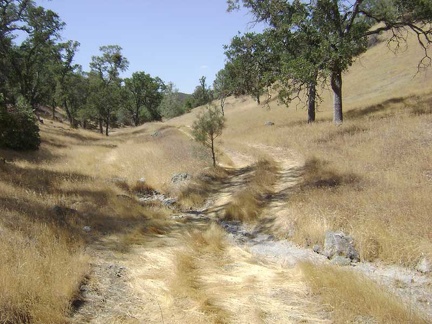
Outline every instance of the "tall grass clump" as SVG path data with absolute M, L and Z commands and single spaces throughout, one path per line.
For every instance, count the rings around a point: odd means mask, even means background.
M 273 160 L 267 159 L 261 159 L 253 166 L 253 172 L 249 179 L 246 181 L 245 188 L 236 193 L 230 203 L 225 209 L 224 220 L 237 220 L 245 222 L 252 222 L 258 219 L 262 209 L 269 200 L 272 193 L 272 187 L 278 179 L 278 166 Z
M 0 265 L 0 323 L 64 323 L 73 309 L 73 301 L 78 297 L 79 287 L 88 271 L 87 258 L 84 254 L 82 243 L 78 240 L 71 240 L 68 234 L 46 226 L 34 224 L 31 229 L 26 229 L 27 233 L 13 232 L 3 232 L 0 238 L 0 257 L 2 261 Z
M 211 223 L 204 231 L 194 230 L 190 231 L 183 237 L 184 249 L 176 253 L 174 277 L 172 279 L 170 287 L 174 295 L 179 298 L 184 298 L 187 302 L 182 302 L 183 308 L 185 304 L 192 309 L 197 309 L 205 314 L 208 321 L 214 323 L 227 323 L 231 314 L 220 305 L 212 296 L 211 291 L 208 291 L 205 282 L 205 275 L 209 269 L 214 269 L 223 265 L 225 257 L 223 253 L 227 245 L 224 230 L 214 223 Z
M 212 168 L 208 168 L 199 174 L 193 177 L 191 181 L 185 185 L 175 188 L 171 188 L 170 194 L 177 196 L 179 206 L 183 209 L 197 208 L 202 207 L 211 194 L 215 192 L 224 181 L 226 181 L 229 176 L 229 172 L 225 169 L 219 166 Z
M 300 266 L 305 278 L 311 288 L 313 293 L 317 295 L 324 304 L 328 305 L 335 323 L 420 323 L 424 324 L 427 321 L 409 305 L 405 304 L 383 287 L 379 286 L 366 277 L 357 273 L 332 266 L 321 265 L 317 266 L 310 263 L 305 263 Z

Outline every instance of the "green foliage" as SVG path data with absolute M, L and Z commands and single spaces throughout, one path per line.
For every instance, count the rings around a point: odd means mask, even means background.
M 274 76 L 274 70 L 277 66 L 274 53 L 270 50 L 269 38 L 265 34 L 247 33 L 242 36 L 235 36 L 232 40 L 230 45 L 224 47 L 228 62 L 225 67 L 225 76 L 228 80 L 227 84 L 232 92 L 237 95 L 246 94 L 251 95 L 259 104 L 261 96 L 268 87 L 275 81 Z
M 183 101 L 180 96 L 179 92 L 177 88 L 175 88 L 174 84 L 170 82 L 166 85 L 162 100 L 159 107 L 160 112 L 162 116 L 169 119 L 183 114 L 185 113 L 185 109 L 183 103 Z
M 424 58 L 419 62 L 419 67 L 431 66 L 432 60 L 428 54 L 428 47 L 432 42 L 432 1 L 426 0 L 358 0 L 354 1 L 334 0 L 320 0 L 307 2 L 298 0 L 291 1 L 283 0 L 227 0 L 229 10 L 235 10 L 243 6 L 251 11 L 256 21 L 268 23 L 278 36 L 285 35 L 281 38 L 282 44 L 288 44 L 287 37 L 297 45 L 287 49 L 293 60 L 284 68 L 288 67 L 288 72 L 303 83 L 312 75 L 318 77 L 320 71 L 327 72 L 330 77 L 335 99 L 334 104 L 334 120 L 337 125 L 343 121 L 342 106 L 342 73 L 350 67 L 356 57 L 367 49 L 367 42 L 368 36 L 391 30 L 393 34 L 391 40 L 398 45 L 407 41 L 408 29 L 417 35 L 418 42 L 425 52 Z M 312 67 L 316 66 L 318 70 L 308 68 L 299 70 L 298 57 L 303 57 L 303 62 Z M 297 42 L 295 38 L 301 38 L 302 42 Z M 291 51 L 297 47 L 300 51 Z
M 78 111 L 85 105 L 88 95 L 88 81 L 81 69 L 81 66 L 72 63 L 76 52 L 79 46 L 79 42 L 67 41 L 69 42 L 58 44 L 59 52 L 56 63 L 54 67 L 55 71 L 55 79 L 56 83 L 54 99 L 54 106 L 62 106 L 65 110 L 71 126 L 76 128 L 78 125 Z
M 211 91 L 206 83 L 206 78 L 207 77 L 203 76 L 199 79 L 200 84 L 196 87 L 194 92 L 192 95 L 193 100 L 191 101 L 190 102 L 192 108 L 205 105 L 211 102 L 212 98 L 213 99 Z
M 3 107 L 0 110 L 0 148 L 7 148 L 17 150 L 35 150 L 39 148 L 40 142 L 39 129 L 37 121 L 28 104 L 26 103 L 24 98 L 20 97 L 16 106 L 16 108 L 8 110 Z
M 163 89 L 166 87 L 159 77 L 154 78 L 144 72 L 134 72 L 131 78 L 126 78 L 125 81 L 123 102 L 125 108 L 132 117 L 135 126 L 141 125 L 142 117 L 147 116 L 146 120 L 155 121 L 153 120 L 160 121 L 162 118 L 159 107 L 163 97 Z
M 231 77 L 228 69 L 225 65 L 225 68 L 219 71 L 216 75 L 213 85 L 214 97 L 219 100 L 222 113 L 224 116 L 224 111 L 225 101 L 227 97 L 234 93 L 234 81 Z
M 11 0 L 9 1 L 1 1 L 0 10 L 0 91 L 1 95 L 0 112 L 0 146 L 19 150 L 36 149 L 40 146 L 39 130 L 33 112 L 42 105 L 49 106 L 53 103 L 55 94 L 57 66 L 58 59 L 61 55 L 58 43 L 64 24 L 56 13 L 36 5 L 34 1 L 26 0 Z
M 92 111 L 96 113 L 96 118 L 98 119 L 101 133 L 103 132 L 102 122 L 105 122 L 105 135 L 109 136 L 109 129 L 119 107 L 121 102 L 121 80 L 119 76 L 120 72 L 127 70 L 129 63 L 127 59 L 121 54 L 122 48 L 117 45 L 100 46 L 101 56 L 93 56 L 90 64 L 91 70 L 89 75 L 90 83 L 90 94 L 88 100 L 88 108 Z
M 25 10 L 21 15 L 20 22 L 23 26 L 15 27 L 25 31 L 25 39 L 19 44 L 12 42 L 7 46 L 2 46 L 1 48 L 6 56 L 8 66 L 5 77 L 8 80 L 9 86 L 7 94 L 11 102 L 14 102 L 18 96 L 24 97 L 34 110 L 40 105 L 50 105 L 54 96 L 55 82 L 55 67 L 59 53 L 59 49 L 56 45 L 60 38 L 59 32 L 63 29 L 64 25 L 57 14 L 41 7 L 36 7 L 33 3 L 29 3 Z M 13 34 L 12 38 L 16 38 Z
M 215 106 L 208 106 L 206 110 L 199 113 L 197 117 L 192 126 L 192 135 L 196 141 L 211 149 L 212 153 L 213 162 L 213 166 L 216 166 L 215 152 L 214 147 L 214 143 L 215 139 L 221 135 L 224 127 L 225 127 L 225 119 L 222 114 L 220 110 Z

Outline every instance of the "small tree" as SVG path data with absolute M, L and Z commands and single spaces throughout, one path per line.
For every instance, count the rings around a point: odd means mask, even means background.
M 199 114 L 193 124 L 192 129 L 192 134 L 195 140 L 208 147 L 211 149 L 213 164 L 214 168 L 216 166 L 216 162 L 214 144 L 215 139 L 222 134 L 222 131 L 225 125 L 225 119 L 220 110 L 216 106 L 212 105 L 212 106 L 207 107 L 207 109 Z
M 230 95 L 232 91 L 230 87 L 231 86 L 230 82 L 229 75 L 226 69 L 224 68 L 217 73 L 213 85 L 214 92 L 215 96 L 220 102 L 220 104 L 222 115 L 224 115 L 224 110 L 226 98 Z
M 203 76 L 199 79 L 200 85 L 196 87 L 192 95 L 193 101 L 191 104 L 192 108 L 208 104 L 212 101 L 211 92 L 211 91 L 206 83 L 206 78 L 207 77 Z
M 128 61 L 121 52 L 122 48 L 117 45 L 100 46 L 101 56 L 93 56 L 90 65 L 91 70 L 90 77 L 90 88 L 91 90 L 89 99 L 93 106 L 97 110 L 99 122 L 100 132 L 103 133 L 103 121 L 105 121 L 106 126 L 105 133 L 108 137 L 112 117 L 118 109 L 121 93 L 120 95 L 121 83 L 120 72 L 126 71 L 129 65 Z

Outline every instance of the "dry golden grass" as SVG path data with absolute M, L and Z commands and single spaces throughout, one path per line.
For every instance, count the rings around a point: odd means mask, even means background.
M 184 186 L 181 186 L 177 188 L 172 188 L 169 193 L 174 196 L 178 197 L 178 204 L 182 209 L 186 209 L 202 207 L 208 197 L 218 189 L 222 183 L 226 181 L 229 176 L 229 171 L 221 167 L 211 167 L 207 168 L 199 174 L 194 177 L 191 182 Z
M 431 142 L 432 107 L 431 76 L 430 70 L 417 72 L 417 66 L 422 54 L 414 37 L 409 39 L 408 47 L 395 56 L 386 46 L 386 42 L 380 43 L 361 56 L 344 77 L 344 99 L 345 123 L 337 128 L 332 123 L 332 98 L 327 88 L 322 91 L 323 101 L 320 105 L 316 124 L 306 125 L 306 112 L 296 101 L 288 108 L 279 106 L 275 100 L 270 101 L 269 108 L 257 105 L 251 98 L 228 98 L 226 108 L 227 127 L 217 143 L 228 151 L 235 151 L 251 155 L 259 155 L 258 144 L 280 148 L 287 152 L 296 151 L 291 157 L 305 163 L 303 182 L 289 199 L 281 224 L 288 225 L 277 229 L 281 238 L 290 233 L 290 238 L 303 246 L 305 242 L 322 244 L 325 230 L 343 230 L 353 235 L 358 249 L 363 260 L 377 260 L 414 267 L 423 255 L 432 257 L 432 224 L 429 219 L 432 208 L 430 197 L 432 155 Z M 169 122 L 174 125 L 190 125 L 194 119 L 191 114 Z M 265 126 L 265 121 L 274 121 L 274 126 Z M 236 163 L 242 166 L 241 155 Z M 254 195 L 248 194 L 245 199 Z M 255 200 L 249 199 L 253 205 Z
M 226 247 L 221 233 L 212 226 L 209 231 L 189 232 L 182 251 L 166 246 L 167 236 L 176 228 L 167 217 L 168 212 L 156 204 L 141 206 L 133 196 L 133 191 L 148 192 L 152 188 L 173 194 L 178 192 L 169 184 L 173 173 L 186 172 L 201 180 L 180 192 L 182 208 L 199 207 L 220 184 L 234 185 L 228 181 L 232 175 L 218 169 L 203 177 L 198 177 L 211 161 L 207 152 L 186 134 L 199 109 L 192 112 L 163 124 L 157 123 L 115 131 L 107 138 L 88 131 L 70 129 L 67 125 L 48 121 L 41 126 L 42 146 L 38 152 L 22 153 L 0 150 L 0 156 L 8 162 L 0 165 L 1 258 L 6 261 L 0 267 L 0 322 L 60 323 L 65 321 L 82 280 L 88 269 L 83 242 L 89 243 L 109 234 L 119 235 L 118 245 L 107 247 L 122 252 L 128 252 L 138 244 L 154 248 L 147 260 L 156 270 L 150 271 L 161 287 L 148 280 L 142 285 L 162 295 L 172 288 L 166 281 L 170 276 L 166 269 L 175 268 L 179 287 L 176 297 L 158 305 L 151 315 L 154 321 L 160 321 L 160 308 L 172 316 L 175 322 L 225 322 L 238 313 L 244 323 L 269 321 L 272 316 L 282 323 L 294 313 L 285 303 L 294 292 L 294 303 L 300 302 L 292 321 L 300 320 L 320 321 L 321 316 L 307 313 L 307 292 L 298 273 L 287 273 L 251 262 L 250 257 Z M 274 99 L 267 109 L 246 98 L 229 98 L 226 105 L 227 127 L 215 145 L 230 154 L 223 157 L 225 165 L 245 166 L 263 154 L 258 147 L 265 145 L 284 150 L 304 164 L 303 181 L 289 197 L 281 223 L 287 226 L 276 229 L 285 238 L 288 232 L 296 243 L 322 243 L 325 230 L 342 230 L 352 235 L 363 260 L 379 260 L 413 267 L 424 254 L 432 258 L 432 234 L 430 189 L 432 176 L 432 100 L 430 72 L 421 72 L 413 78 L 421 53 L 411 39 L 407 50 L 394 57 L 382 42 L 363 55 L 344 77 L 345 123 L 339 127 L 332 126 L 331 96 L 325 89 L 315 125 L 306 125 L 306 112 L 294 103 L 288 108 L 280 107 Z M 257 214 L 277 179 L 277 171 L 271 163 L 259 167 L 250 178 L 249 189 L 239 193 L 238 211 L 248 207 L 248 212 L 231 211 L 232 217 L 244 219 Z M 351 297 L 362 291 L 363 281 L 351 278 L 342 285 Z M 391 316 L 404 316 L 397 306 L 381 306 L 395 309 Z M 377 311 L 376 317 L 379 321 L 394 320 Z M 282 287 L 281 298 L 272 290 L 274 284 Z M 91 226 L 91 233 L 83 233 L 83 226 Z M 264 126 L 268 120 L 276 122 L 274 126 Z M 169 310 L 174 303 L 179 314 Z M 260 293 L 252 302 L 248 296 Z M 232 287 L 220 289 L 221 282 Z M 178 249 L 179 239 L 171 243 Z M 221 250 L 231 256 L 227 261 Z
M 369 279 L 357 273 L 332 266 L 318 266 L 308 263 L 300 265 L 306 279 L 309 283 L 313 291 L 332 312 L 332 317 L 335 323 L 427 323 L 427 321 L 396 297 L 388 292 L 384 287 L 380 287 Z
M 128 185 L 133 185 L 138 179 L 145 178 L 147 184 L 158 189 L 169 190 L 170 182 L 172 176 L 177 173 L 185 172 L 193 175 L 198 174 L 201 170 L 210 165 L 211 159 L 206 150 L 200 145 L 196 143 L 182 132 L 173 127 L 163 126 L 155 127 L 157 124 L 146 127 L 140 127 L 134 130 L 128 129 L 113 135 L 113 140 L 118 140 L 120 143 L 107 154 L 96 166 L 98 170 L 92 170 L 93 173 L 102 173 L 107 177 L 111 177 L 115 176 L 127 179 Z
M 362 119 L 352 122 L 346 122 L 342 127 L 335 129 L 326 129 L 321 125 L 307 131 L 296 129 L 296 135 L 307 146 L 300 148 L 306 157 L 305 178 L 301 189 L 291 199 L 289 206 L 295 225 L 294 239 L 300 243 L 307 237 L 312 242 L 321 244 L 325 230 L 343 230 L 352 234 L 355 238 L 361 257 L 365 260 L 379 259 L 386 262 L 414 266 L 423 255 L 430 253 L 432 228 L 429 219 L 432 203 L 429 198 L 430 180 L 427 175 L 432 164 L 432 150 L 428 143 L 432 140 L 428 125 L 432 122 L 432 115 L 412 116 L 408 107 L 391 117 Z
M 142 322 L 198 323 L 297 323 L 301 322 L 322 323 L 330 323 L 325 312 L 310 296 L 309 289 L 305 284 L 299 269 L 287 269 L 271 264 L 264 264 L 245 251 L 230 244 L 226 238 L 226 234 L 218 225 L 199 222 L 193 229 L 173 235 L 164 236 L 156 246 L 136 247 L 137 251 L 128 260 L 125 266 L 139 265 L 132 274 L 131 283 L 140 299 L 144 309 L 130 315 Z
M 188 232 L 182 239 L 186 248 L 176 254 L 175 263 L 175 273 L 170 286 L 175 296 L 187 299 L 189 303 L 195 303 L 199 310 L 205 314 L 209 322 L 214 323 L 227 323 L 231 315 L 220 305 L 216 301 L 205 289 L 202 274 L 203 268 L 211 266 L 215 267 L 219 267 L 224 264 L 224 257 L 223 253 L 227 244 L 225 240 L 225 231 L 213 222 L 204 232 L 196 229 Z
M 260 159 L 252 168 L 252 173 L 245 182 L 245 188 L 239 191 L 233 196 L 232 200 L 225 209 L 224 220 L 237 220 L 245 222 L 251 222 L 256 221 L 259 217 L 262 209 L 268 201 L 272 193 L 273 186 L 277 180 L 278 167 L 274 161 L 267 159 Z
M 63 323 L 73 307 L 72 302 L 78 295 L 80 284 L 88 270 L 87 264 L 88 258 L 83 254 L 81 241 L 70 239 L 68 234 L 58 230 L 54 230 L 46 225 L 28 224 L 22 232 L 16 231 L 3 230 L 0 241 L 0 256 L 2 260 L 0 267 L 0 323 Z
M 169 212 L 161 206 L 141 206 L 133 196 L 137 193 L 146 193 L 152 190 L 149 184 L 136 181 L 148 175 L 141 170 L 145 162 L 128 165 L 127 173 L 117 172 L 124 170 L 122 162 L 134 157 L 146 160 L 136 148 L 129 148 L 131 154 L 117 158 L 117 153 L 141 136 L 145 136 L 149 130 L 139 130 L 139 134 L 131 132 L 119 133 L 108 139 L 88 131 L 69 129 L 67 125 L 47 121 L 41 127 L 42 145 L 39 151 L 26 153 L 1 150 L 0 154 L 7 162 L 0 165 L 0 212 L 2 217 L 0 227 L 2 234 L 0 245 L 4 262 L 0 268 L 2 279 L 0 287 L 0 323 L 28 322 L 37 323 L 64 323 L 71 312 L 73 300 L 78 297 L 81 282 L 88 271 L 88 259 L 83 253 L 85 245 L 109 234 L 119 235 L 119 239 L 110 248 L 116 251 L 127 252 L 132 244 L 141 243 L 147 238 L 170 230 L 166 216 Z M 173 144 L 178 144 L 181 154 L 188 157 L 186 164 L 195 159 L 192 142 L 186 138 L 181 137 Z M 178 153 L 175 149 L 167 150 L 171 139 L 168 135 L 165 140 L 161 139 L 158 145 L 165 146 L 164 150 L 173 155 Z M 155 151 L 154 160 L 161 160 L 167 155 L 158 155 L 160 151 Z M 84 226 L 90 227 L 90 232 L 83 231 Z M 170 175 L 163 171 L 164 176 L 169 179 Z M 152 161 L 155 171 L 157 163 Z M 161 186 L 162 182 L 153 181 Z M 179 166 L 174 164 L 171 170 Z

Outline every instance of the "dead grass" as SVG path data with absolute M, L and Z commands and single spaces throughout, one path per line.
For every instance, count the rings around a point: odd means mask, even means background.
M 217 190 L 224 181 L 226 181 L 229 176 L 229 172 L 225 169 L 219 166 L 215 167 L 206 168 L 203 172 L 194 176 L 191 182 L 179 187 L 172 187 L 168 194 L 178 197 L 178 203 L 181 208 L 185 210 L 202 207 L 209 196 Z
M 0 323 L 64 323 L 73 310 L 73 300 L 78 297 L 81 282 L 88 273 L 88 258 L 84 253 L 85 245 L 96 241 L 105 235 L 115 234 L 120 236 L 118 243 L 108 247 L 115 251 L 128 251 L 131 245 L 143 242 L 142 237 L 149 237 L 170 229 L 166 217 L 168 212 L 161 206 L 141 206 L 133 196 L 137 192 L 143 193 L 153 189 L 148 185 L 135 181 L 140 178 L 120 178 L 115 171 L 120 169 L 121 161 L 112 159 L 112 154 L 134 135 L 127 134 L 107 139 L 92 133 L 80 130 L 70 130 L 67 125 L 48 122 L 41 126 L 42 146 L 38 152 L 22 153 L 1 150 L 0 154 L 7 162 L 0 165 L 0 212 L 2 216 L 0 227 L 1 234 L 0 247 L 2 260 L 6 260 L 0 267 Z
M 254 165 L 252 174 L 245 184 L 245 188 L 237 192 L 234 196 L 232 200 L 225 209 L 224 220 L 237 220 L 245 222 L 251 222 L 256 221 L 259 217 L 262 209 L 269 200 L 271 196 L 274 183 L 277 181 L 278 175 L 278 167 L 274 161 L 267 159 L 261 159 Z
M 290 108 L 279 107 L 273 100 L 268 111 L 247 98 L 230 98 L 226 105 L 227 128 L 217 143 L 218 147 L 245 152 L 254 157 L 261 155 L 253 145 L 262 144 L 288 151 L 296 150 L 305 164 L 303 182 L 289 197 L 281 224 L 291 227 L 278 229 L 297 243 L 322 243 L 325 230 L 342 230 L 352 235 L 363 260 L 378 260 L 414 267 L 422 256 L 432 257 L 432 234 L 430 189 L 432 176 L 432 150 L 430 72 L 421 72 L 414 77 L 420 55 L 412 38 L 406 51 L 396 57 L 380 43 L 363 55 L 344 78 L 345 123 L 337 128 L 331 124 L 331 96 L 325 89 L 315 125 L 306 125 L 306 111 L 293 103 Z M 132 129 L 117 130 L 108 138 L 86 131 L 69 129 L 67 125 L 54 122 L 41 125 L 42 145 L 38 152 L 22 153 L 0 150 L 0 156 L 7 161 L 0 164 L 0 254 L 3 261 L 0 267 L 0 322 L 60 323 L 65 321 L 82 280 L 88 269 L 83 242 L 89 243 L 109 234 L 119 235 L 120 243 L 110 248 L 127 251 L 133 244 L 156 244 L 153 239 L 166 236 L 172 229 L 165 210 L 157 206 L 140 206 L 130 190 L 147 191 L 151 188 L 171 193 L 170 179 L 174 173 L 187 172 L 199 180 L 183 191 L 180 198 L 183 208 L 200 206 L 216 187 L 229 182 L 230 173 L 221 170 L 199 177 L 210 161 L 208 153 L 176 127 L 192 124 L 198 109 L 167 124 L 155 123 Z M 288 280 L 283 275 L 261 276 L 265 267 L 250 263 L 234 265 L 229 280 L 223 277 L 225 264 L 223 240 L 215 229 L 209 232 L 190 232 L 175 265 L 179 286 L 178 309 L 197 310 L 217 322 L 227 321 L 243 311 L 237 305 L 239 300 L 251 311 L 243 317 L 256 322 L 270 320 L 266 314 L 279 315 L 291 290 L 287 286 L 276 309 L 271 308 L 275 296 L 269 284 L 287 285 Z M 245 190 L 238 194 L 239 204 L 228 206 L 232 219 L 253 219 L 272 194 L 271 189 L 278 176 L 274 165 L 265 163 L 256 169 Z M 321 294 L 330 284 L 349 295 L 345 298 L 359 304 L 376 293 L 362 280 L 338 273 L 327 277 L 341 279 L 341 283 L 320 281 L 316 284 Z M 366 302 L 367 308 L 380 321 L 395 321 L 407 311 L 396 306 L 387 306 L 377 292 L 376 310 Z M 250 294 L 265 290 L 269 294 L 251 306 Z M 217 291 L 220 282 L 227 283 L 236 281 L 231 291 Z M 300 307 L 295 318 L 304 318 L 305 308 Z M 284 323 L 292 310 L 286 310 L 279 322 Z M 233 164 L 249 161 L 239 154 Z M 216 269 L 211 282 L 202 278 Z M 160 253 L 154 252 L 153 262 L 160 261 Z M 334 307 L 344 309 L 345 305 L 338 300 Z M 145 177 L 145 188 L 135 182 Z M 393 309 L 388 318 L 381 310 Z M 90 233 L 83 233 L 83 226 L 91 227 Z M 265 126 L 265 121 L 274 121 L 274 126 Z M 319 277 L 312 268 L 310 278 Z M 415 322 L 417 317 L 406 317 Z M 114 184 L 114 178 L 123 180 Z
M 303 272 L 314 293 L 320 298 L 322 302 L 328 306 L 332 313 L 335 323 L 362 323 L 366 322 L 381 323 L 425 323 L 428 322 L 407 305 L 390 293 L 383 287 L 379 286 L 360 274 L 338 268 L 331 266 L 317 266 L 307 263 L 300 266 Z
M 155 128 L 158 124 L 147 126 L 150 128 L 141 127 L 133 131 L 124 131 L 115 135 L 113 139 L 120 142 L 116 148 L 110 150 L 103 159 L 99 159 L 97 166 L 98 170 L 92 170 L 93 174 L 98 173 L 102 173 L 106 178 L 115 176 L 127 179 L 130 187 L 139 179 L 144 178 L 146 183 L 150 186 L 159 190 L 169 190 L 171 178 L 174 174 L 184 172 L 193 175 L 199 174 L 204 168 L 210 165 L 211 158 L 206 151 L 202 147 L 187 136 L 175 128 L 160 125 L 159 128 Z
M 218 303 L 205 288 L 204 284 L 205 280 L 202 276 L 205 268 L 213 266 L 220 267 L 224 262 L 223 252 L 226 246 L 224 230 L 213 222 L 206 231 L 193 230 L 188 232 L 183 239 L 186 249 L 178 253 L 175 258 L 175 275 L 171 283 L 171 289 L 177 297 L 185 298 L 187 304 L 194 304 L 201 312 L 205 313 L 208 321 L 212 323 L 225 323 L 229 322 L 231 314 Z
M 13 231 L 3 231 L 0 240 L 0 256 L 2 260 L 0 267 L 1 278 L 0 283 L 0 323 L 63 323 L 73 308 L 72 304 L 78 293 L 81 282 L 88 271 L 87 263 L 88 259 L 82 252 L 82 243 L 78 240 L 71 240 L 68 234 L 43 225 L 34 224 L 26 227 L 25 232 Z

